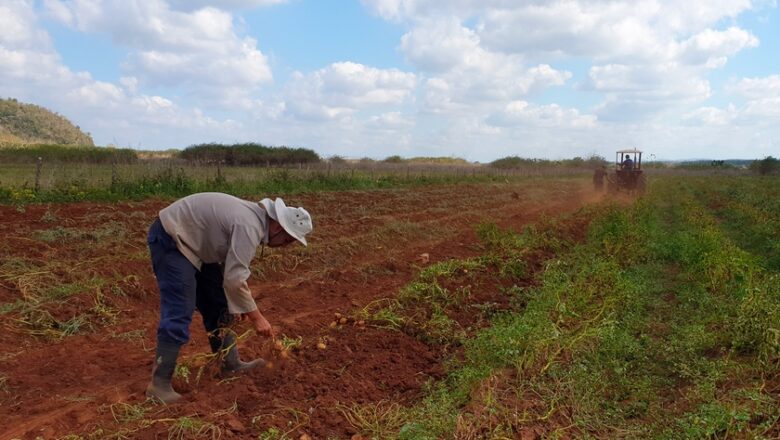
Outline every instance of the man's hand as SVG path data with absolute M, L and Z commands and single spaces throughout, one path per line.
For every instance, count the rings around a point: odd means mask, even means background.
M 253 320 L 254 327 L 258 334 L 269 337 L 274 337 L 274 332 L 272 327 L 268 321 L 260 314 L 260 318 Z
M 251 320 L 254 327 L 257 333 L 264 336 L 270 337 L 274 337 L 274 332 L 272 327 L 263 315 L 257 310 L 247 313 L 241 314 L 240 317 L 241 321 L 245 317 Z

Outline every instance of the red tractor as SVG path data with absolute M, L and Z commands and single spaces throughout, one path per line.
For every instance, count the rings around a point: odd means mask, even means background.
M 607 191 L 610 193 L 615 193 L 623 191 L 629 193 L 634 193 L 643 194 L 646 188 L 646 178 L 642 169 L 642 152 L 636 149 L 617 150 L 616 154 L 615 171 L 607 175 Z

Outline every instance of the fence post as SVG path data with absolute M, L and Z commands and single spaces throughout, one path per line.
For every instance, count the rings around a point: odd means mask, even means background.
M 34 190 L 36 193 L 39 192 L 40 186 L 40 179 L 42 164 L 42 157 L 37 157 L 35 181 Z
M 116 161 L 112 159 L 111 168 L 111 190 L 113 191 L 117 185 L 118 179 L 116 165 Z

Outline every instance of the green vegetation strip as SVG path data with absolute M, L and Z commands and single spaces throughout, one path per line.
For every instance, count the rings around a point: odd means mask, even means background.
M 0 204 L 9 204 L 21 207 L 28 203 L 141 200 L 152 197 L 180 197 L 198 192 L 218 191 L 243 196 L 262 194 L 285 194 L 305 192 L 382 189 L 440 184 L 504 183 L 510 181 L 523 181 L 527 176 L 510 176 L 503 173 L 468 170 L 396 170 L 388 169 L 366 170 L 352 169 L 256 168 L 226 167 L 168 166 L 163 163 L 153 164 L 140 163 L 133 165 L 79 165 L 47 164 L 42 167 L 39 184 L 36 190 L 36 171 L 34 166 L 5 165 L 0 178 Z
M 713 212 L 730 238 L 742 248 L 761 257 L 761 263 L 771 270 L 780 271 L 780 186 L 776 177 L 755 177 L 738 179 L 714 179 L 715 184 L 706 184 L 707 180 L 701 179 L 694 180 L 694 188 L 698 196 Z
M 514 438 L 539 434 L 549 438 L 777 438 L 780 434 L 780 290 L 778 273 L 767 266 L 767 254 L 740 247 L 702 197 L 718 185 L 728 186 L 732 181 L 671 179 L 656 182 L 647 196 L 630 207 L 608 206 L 586 213 L 593 218 L 584 241 L 555 243 L 555 229 L 530 230 L 518 236 L 487 228 L 482 231 L 490 250 L 481 258 L 431 266 L 399 294 L 398 300 L 373 313 L 378 323 L 409 331 L 430 343 L 462 345 L 464 351 L 449 362 L 446 379 L 432 384 L 424 400 L 415 407 L 355 406 L 346 412 L 364 434 L 377 438 L 427 439 L 444 438 Z M 493 316 L 489 327 L 474 331 L 457 328 L 447 313 L 468 296 L 466 274 L 482 270 L 496 273 L 496 289 L 513 298 L 511 309 Z M 506 278 L 517 279 L 525 257 L 540 248 L 555 250 L 529 286 L 507 286 Z M 730 194 L 736 200 L 745 194 Z

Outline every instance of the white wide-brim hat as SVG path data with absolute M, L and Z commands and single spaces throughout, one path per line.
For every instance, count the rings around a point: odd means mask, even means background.
M 307 242 L 304 236 L 313 230 L 313 226 L 310 214 L 304 208 L 298 207 L 287 207 L 282 198 L 276 198 L 273 202 L 267 198 L 260 201 L 260 203 L 266 210 L 271 218 L 277 221 L 282 226 L 285 231 L 305 246 L 307 246 Z

